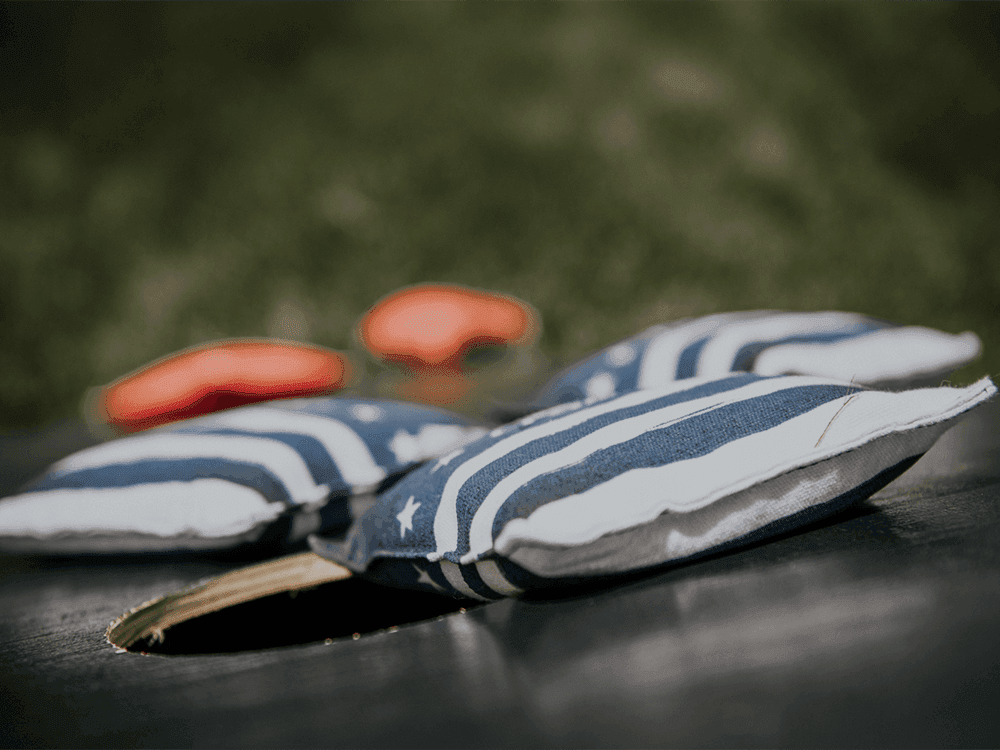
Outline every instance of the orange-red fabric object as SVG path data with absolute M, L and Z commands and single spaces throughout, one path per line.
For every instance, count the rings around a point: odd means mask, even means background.
M 439 284 L 421 284 L 396 291 L 380 300 L 361 319 L 357 331 L 361 343 L 378 359 L 405 365 L 416 372 L 431 370 L 461 371 L 463 357 L 474 347 L 482 345 L 531 345 L 538 336 L 539 326 L 537 313 L 530 305 L 512 296 L 455 285 Z
M 206 414 L 241 405 L 275 399 L 329 394 L 343 388 L 353 376 L 353 369 L 346 355 L 322 347 L 272 339 L 233 339 L 208 343 L 175 353 L 155 361 L 95 391 L 91 396 L 88 410 L 90 419 L 105 423 L 121 432 L 135 432 L 178 420 Z

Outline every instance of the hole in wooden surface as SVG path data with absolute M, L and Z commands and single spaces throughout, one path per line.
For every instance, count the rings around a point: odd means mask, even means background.
M 141 639 L 126 649 L 132 652 L 171 655 L 221 654 L 292 646 L 369 634 L 394 627 L 427 620 L 475 606 L 470 602 L 423 592 L 389 588 L 353 578 L 294 592 L 284 592 L 236 605 L 177 624 L 163 632 L 163 640 Z

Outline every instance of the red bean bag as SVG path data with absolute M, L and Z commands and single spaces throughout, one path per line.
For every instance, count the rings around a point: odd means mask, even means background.
M 500 293 L 483 291 L 457 285 L 421 284 L 396 291 L 385 297 L 368 310 L 359 324 L 359 337 L 366 348 L 377 358 L 406 365 L 415 370 L 431 368 L 463 369 L 462 359 L 474 348 L 485 345 L 531 345 L 538 334 L 538 316 L 532 307 L 519 299 Z
M 329 394 L 346 387 L 356 372 L 347 355 L 321 347 L 273 339 L 230 339 L 203 344 L 161 358 L 91 393 L 87 405 L 88 418 L 93 423 L 109 426 L 119 432 L 135 432 L 178 420 L 206 414 L 241 405 L 275 399 Z
M 540 331 L 539 316 L 530 304 L 509 295 L 450 284 L 420 284 L 395 291 L 380 300 L 367 311 L 358 324 L 356 334 L 363 346 L 382 364 L 394 366 L 399 372 L 385 374 L 375 388 L 386 395 L 457 408 L 482 398 L 486 391 L 522 377 L 525 371 L 524 361 L 512 355 L 532 349 Z

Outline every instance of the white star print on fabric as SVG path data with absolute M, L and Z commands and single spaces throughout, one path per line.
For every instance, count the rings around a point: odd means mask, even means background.
M 438 591 L 445 591 L 445 589 L 435 582 L 429 575 L 426 570 L 424 570 L 415 564 L 411 565 L 418 574 L 418 578 L 416 582 L 419 584 L 426 584 Z
M 404 508 L 396 517 L 400 524 L 400 537 L 405 539 L 405 532 L 408 530 L 413 531 L 413 516 L 415 512 L 421 505 L 421 503 L 414 503 L 415 496 L 411 495 L 408 499 Z
M 453 460 L 464 453 L 465 448 L 460 448 L 444 456 L 437 461 L 431 469 L 431 473 L 433 473 L 443 466 L 446 466 Z

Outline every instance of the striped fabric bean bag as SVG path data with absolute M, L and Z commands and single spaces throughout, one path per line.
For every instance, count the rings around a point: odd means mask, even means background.
M 654 326 L 632 338 L 622 341 L 559 373 L 542 388 L 535 402 L 537 409 L 586 398 L 602 398 L 693 377 L 718 377 L 730 372 L 743 371 L 766 375 L 797 374 L 836 378 L 868 386 L 891 388 L 938 384 L 941 378 L 978 356 L 982 344 L 973 332 L 954 335 L 923 327 L 905 327 L 853 313 L 837 312 L 796 313 L 767 311 L 718 314 Z
M 313 531 L 349 524 L 352 505 L 357 513 L 372 502 L 372 494 L 421 462 L 441 456 L 486 432 L 464 418 L 439 409 L 389 401 L 331 398 L 311 398 L 240 407 L 100 444 L 64 458 L 17 494 L 0 500 L 0 552 L 67 554 L 227 548 L 251 542 L 300 540 Z
M 378 582 L 474 599 L 494 599 L 527 589 L 648 568 L 760 540 L 835 512 L 872 494 L 911 466 L 961 415 L 997 392 L 989 378 L 965 388 L 934 388 L 895 392 L 868 390 L 851 383 L 815 377 L 736 374 L 717 379 L 694 378 L 601 401 L 570 403 L 524 417 L 415 470 L 380 496 L 376 504 L 355 522 L 344 542 L 311 536 L 312 550 Z

